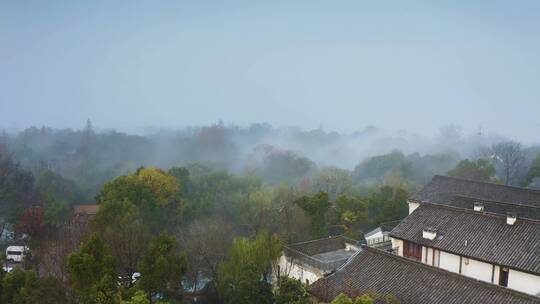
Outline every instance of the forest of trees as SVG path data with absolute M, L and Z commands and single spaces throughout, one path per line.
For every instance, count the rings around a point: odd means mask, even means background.
M 485 145 L 469 145 L 470 154 L 451 149 L 430 153 L 406 153 L 393 147 L 380 154 L 358 158 L 354 167 L 329 166 L 297 149 L 276 144 L 280 140 L 262 140 L 279 131 L 267 125 L 255 125 L 248 128 L 227 127 L 222 124 L 196 129 L 142 136 L 129 135 L 111 131 L 96 132 L 89 121 L 83 130 L 56 130 L 48 128 L 30 128 L 16 134 L 3 133 L 0 137 L 0 249 L 10 244 L 24 244 L 32 250 L 23 266 L 7 273 L 0 270 L 0 303 L 180 303 L 194 301 L 198 303 L 308 303 L 309 293 L 303 283 L 282 277 L 274 289 L 270 283 L 272 270 L 284 244 L 341 234 L 358 239 L 367 231 L 385 222 L 399 220 L 408 214 L 406 198 L 437 174 L 442 174 L 488 182 L 535 187 L 540 184 L 540 147 L 526 147 L 516 142 L 502 140 Z M 320 157 L 318 145 L 332 145 L 343 140 L 344 135 L 319 131 L 309 132 L 298 131 L 287 135 Z M 99 212 L 89 221 L 74 221 L 72 207 L 81 204 L 99 204 Z M 373 295 L 365 295 L 356 299 L 338 298 L 334 303 L 373 303 Z M 390 303 L 395 300 L 389 296 L 386 300 Z

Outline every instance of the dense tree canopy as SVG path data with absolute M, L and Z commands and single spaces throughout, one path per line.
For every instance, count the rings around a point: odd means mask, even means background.
M 71 275 L 73 290 L 77 293 L 79 303 L 87 304 L 96 303 L 115 303 L 117 297 L 115 294 L 117 287 L 117 277 L 114 257 L 110 255 L 108 247 L 105 244 L 98 236 L 94 234 L 81 247 L 80 252 L 72 253 L 68 258 L 68 269 Z
M 255 240 L 250 240 L 242 238 L 235 240 L 228 257 L 219 267 L 218 282 L 218 290 L 220 297 L 224 303 L 229 304 L 273 303 L 273 298 L 272 289 L 269 281 L 272 269 L 272 266 L 281 254 L 282 244 L 281 240 L 276 236 L 265 233 L 260 233 Z
M 34 177 L 30 172 L 26 171 L 16 162 L 5 148 L 0 145 L 0 216 L 1 232 L 5 223 L 16 223 L 22 212 L 27 208 L 37 203 L 37 197 L 34 186 Z
M 277 288 L 275 294 L 275 304 L 310 304 L 310 295 L 308 291 L 306 286 L 300 281 L 296 279 L 287 277 L 280 277 L 277 284 Z
M 182 212 L 182 204 L 180 188 L 180 184 L 176 178 L 156 168 L 139 168 L 137 172 L 118 177 L 112 181 L 105 184 L 97 197 L 98 204 L 108 201 L 128 201 L 137 207 L 145 223 L 155 231 L 160 229 L 176 220 L 178 214 Z
M 309 216 L 311 220 L 312 234 L 313 238 L 319 238 L 324 236 L 327 232 L 328 227 L 326 224 L 326 216 L 330 208 L 331 204 L 328 197 L 328 194 L 324 192 L 320 192 L 312 196 L 302 196 L 296 200 L 296 204 L 302 208 Z
M 182 292 L 182 279 L 187 269 L 187 262 L 186 257 L 178 252 L 178 247 L 176 239 L 169 235 L 162 233 L 154 240 L 150 244 L 139 264 L 140 274 L 141 272 L 140 286 L 147 294 L 151 302 L 160 293 L 164 299 L 180 300 Z
M 538 155 L 533 161 L 527 174 L 527 177 L 524 184 L 527 186 L 532 184 L 536 181 L 535 185 L 537 186 L 535 187 L 540 187 L 540 154 L 538 154 Z
M 112 253 L 116 258 L 117 271 L 122 279 L 123 284 L 131 287 L 133 274 L 137 271 L 137 266 L 143 254 L 148 241 L 150 237 L 150 231 L 143 221 L 136 206 L 128 200 L 115 200 L 102 202 L 98 213 L 94 219 L 92 225 L 93 231 L 97 232 L 109 247 Z
M 513 141 L 508 141 L 495 144 L 486 152 L 489 158 L 495 166 L 501 177 L 506 185 L 518 185 L 520 180 L 525 159 L 523 149 L 521 144 Z
M 399 171 L 405 176 L 412 176 L 412 164 L 401 151 L 395 150 L 391 152 L 391 153 L 379 156 L 372 157 L 359 164 L 354 170 L 355 177 L 359 180 L 372 180 L 379 181 L 383 180 L 385 176 L 393 171 Z
M 477 181 L 488 182 L 493 181 L 496 173 L 495 167 L 487 160 L 483 159 L 479 159 L 475 161 L 471 161 L 467 159 L 460 161 L 456 167 L 448 172 L 448 175 Z

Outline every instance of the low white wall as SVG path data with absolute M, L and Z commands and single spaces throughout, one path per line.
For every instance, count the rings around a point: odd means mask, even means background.
M 459 269 L 460 257 L 456 255 L 442 251 L 441 250 L 440 255 L 439 267 L 449 271 L 459 273 Z
M 280 276 L 286 276 L 300 280 L 305 283 L 308 281 L 309 285 L 314 282 L 323 277 L 323 273 L 315 269 L 310 267 L 306 267 L 305 265 L 298 264 L 286 257 L 283 254 L 280 258 L 279 262 Z M 276 276 L 276 274 L 273 275 Z
M 519 271 L 510 268 L 509 272 L 508 283 L 508 287 L 525 293 L 536 295 L 540 293 L 540 276 L 538 276 Z
M 357 246 L 349 243 L 345 243 L 345 250 L 348 251 L 355 251 L 355 252 L 360 250 L 361 249 Z
M 490 283 L 491 283 L 492 273 L 493 268 L 492 264 L 490 264 L 476 260 L 468 258 L 462 257 L 462 268 L 461 273 L 466 276 Z
M 381 231 L 379 231 L 368 237 L 365 237 L 366 240 L 369 240 L 378 238 L 382 238 L 383 236 L 383 232 Z
M 367 243 L 368 246 L 373 244 L 373 243 L 383 239 L 384 235 L 382 231 L 380 231 L 368 237 L 365 237 L 365 239 Z

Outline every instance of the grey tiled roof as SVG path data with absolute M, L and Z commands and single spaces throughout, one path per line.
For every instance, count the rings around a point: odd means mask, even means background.
M 308 266 L 316 268 L 326 273 L 332 272 L 337 268 L 345 263 L 349 259 L 353 252 L 346 252 L 345 254 L 346 243 L 357 245 L 359 242 L 342 236 L 335 236 L 326 238 L 292 244 L 285 246 L 283 250 L 284 255 L 298 263 L 304 264 Z
M 441 205 L 425 203 L 419 207 L 390 232 L 390 236 L 472 258 L 534 273 L 540 274 L 540 221 L 518 218 L 514 225 L 506 225 L 506 216 Z M 437 229 L 437 236 L 434 240 L 424 239 L 422 235 L 423 228 L 431 227 Z
M 329 302 L 339 294 L 344 293 L 353 296 L 368 293 L 375 293 L 381 295 L 393 294 L 399 299 L 401 304 L 449 304 L 468 303 L 483 304 L 506 303 L 535 304 L 540 303 L 540 299 L 496 285 L 486 283 L 414 261 L 372 248 L 365 248 L 334 273 L 315 282 L 311 287 L 311 292 L 320 300 Z
M 315 255 L 321 253 L 333 251 L 346 248 L 346 238 L 342 236 L 336 236 L 320 239 L 292 244 L 286 246 L 309 256 Z M 355 242 L 357 241 L 351 240 L 349 242 Z
M 473 210 L 475 203 L 479 203 L 483 205 L 485 211 L 491 213 L 495 213 L 505 215 L 509 212 L 516 213 L 519 218 L 526 218 L 540 220 L 540 207 L 536 207 L 525 205 L 520 205 L 507 203 L 498 201 L 490 200 L 479 199 L 461 196 L 455 196 L 451 201 L 447 203 L 447 205 L 456 207 L 461 208 Z
M 496 201 L 514 204 L 519 204 L 531 206 L 540 207 L 540 191 L 536 190 L 482 182 L 468 180 L 444 176 L 436 176 L 421 191 L 411 196 L 411 199 L 423 202 L 428 202 L 442 204 L 448 204 L 455 196 L 461 196 L 483 200 Z

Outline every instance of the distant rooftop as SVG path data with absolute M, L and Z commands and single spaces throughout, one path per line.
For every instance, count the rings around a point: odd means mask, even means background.
M 505 215 L 510 212 L 516 213 L 519 218 L 526 218 L 531 219 L 540 220 L 540 207 L 538 207 L 520 204 L 520 205 L 503 202 L 499 201 L 473 198 L 462 196 L 455 196 L 451 201 L 447 203 L 447 205 L 455 207 L 473 210 L 475 204 L 479 204 L 483 206 L 485 212 L 491 213 L 495 213 Z
M 540 191 L 531 189 L 503 185 L 476 181 L 452 177 L 436 175 L 421 191 L 411 196 L 410 200 L 415 200 L 421 202 L 427 202 L 439 204 L 448 204 L 456 197 L 465 197 L 479 200 L 494 201 L 504 203 L 536 207 L 540 207 Z
M 288 257 L 300 263 L 328 272 L 333 271 L 346 262 L 356 251 L 347 246 L 347 244 L 358 246 L 358 241 L 347 238 L 343 236 L 337 236 L 293 244 L 284 247 L 284 254 Z
M 462 200 L 473 201 L 481 201 L 490 202 L 493 207 L 497 202 L 499 207 L 493 208 L 494 212 L 506 214 L 507 211 L 515 206 L 521 208 L 522 217 L 525 213 L 531 213 L 528 217 L 536 218 L 540 213 L 536 210 L 527 208 L 540 208 L 540 191 L 531 189 L 482 182 L 452 177 L 446 176 L 435 175 L 431 181 L 421 190 L 417 193 L 411 196 L 410 200 L 422 203 L 430 203 L 448 205 L 459 206 L 467 203 Z

